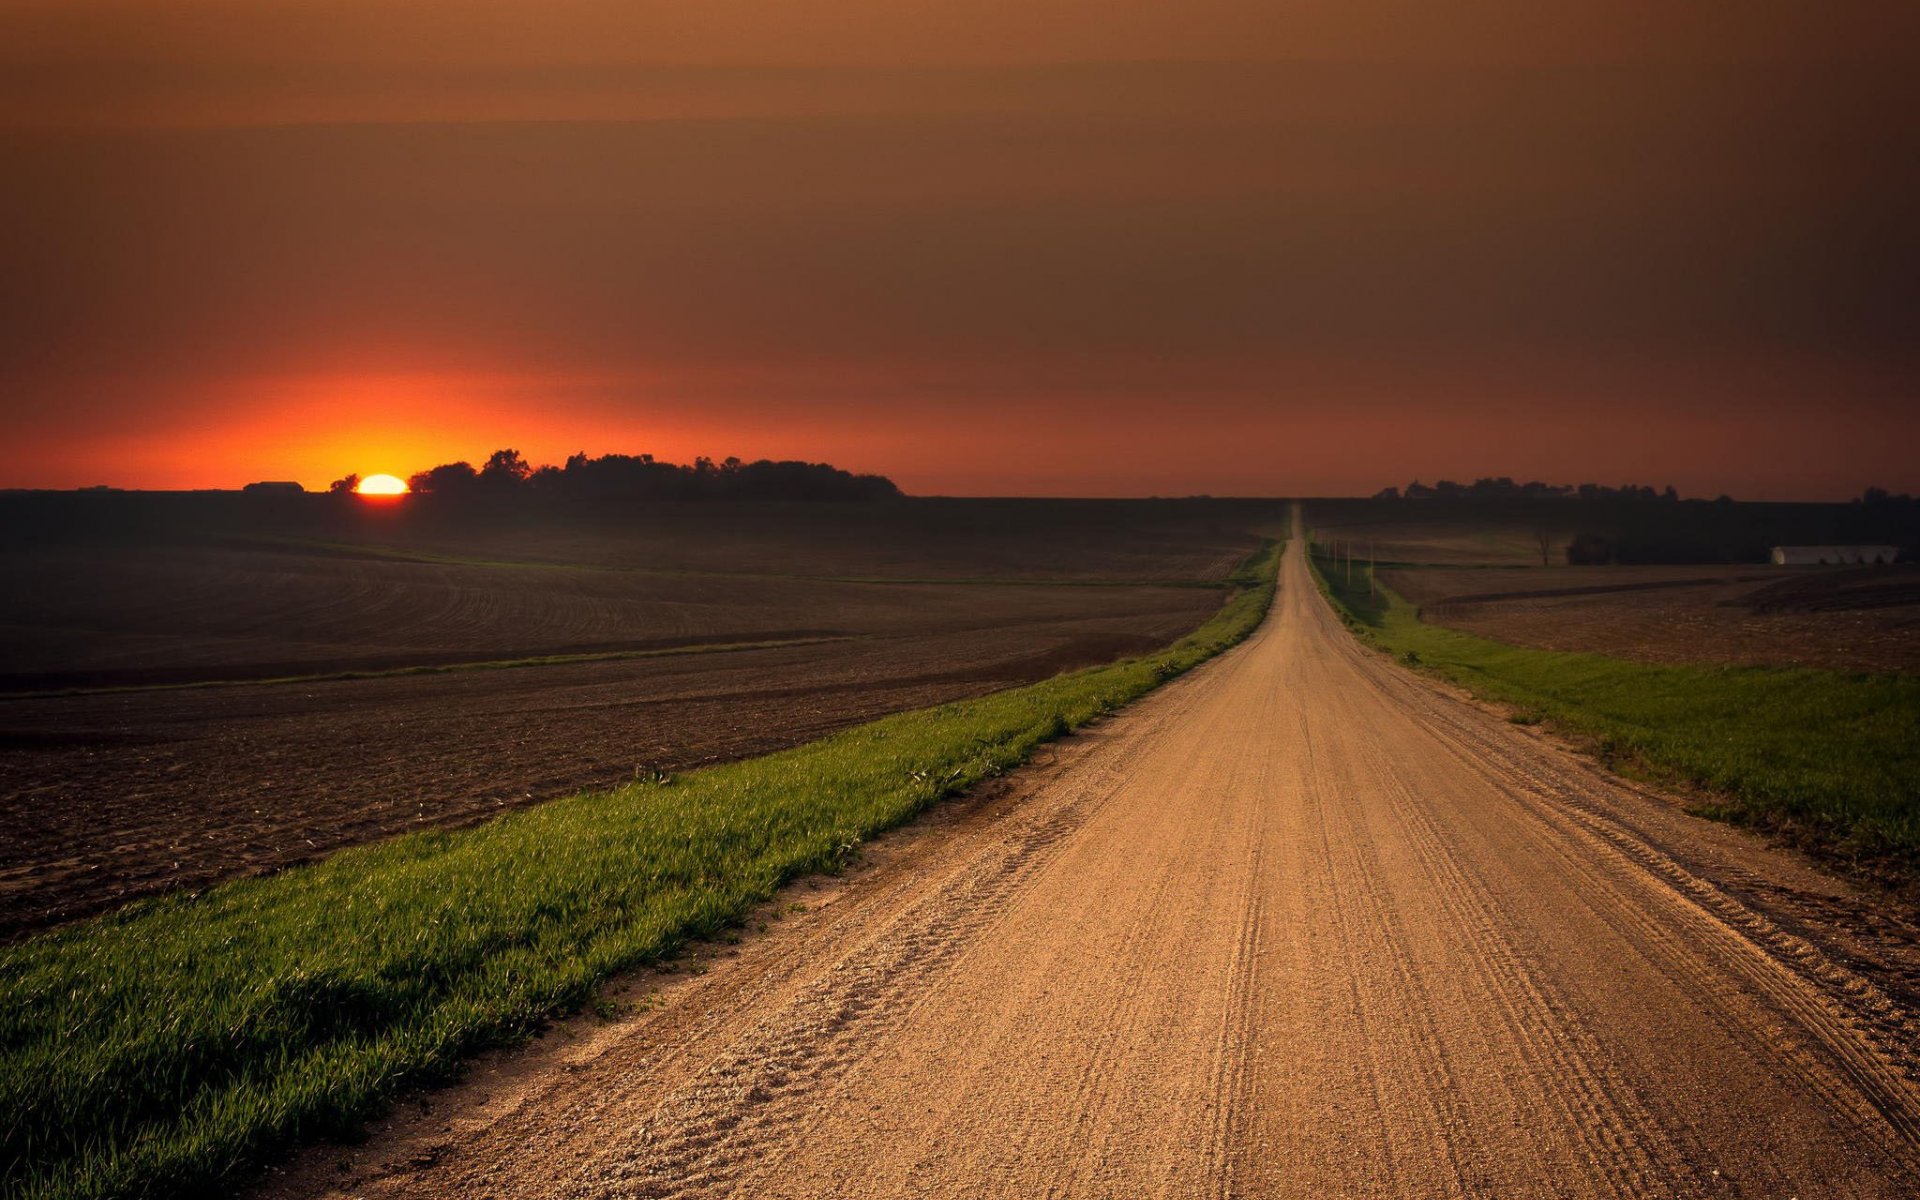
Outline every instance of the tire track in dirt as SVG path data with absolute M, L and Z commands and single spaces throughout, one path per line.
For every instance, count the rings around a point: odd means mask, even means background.
M 1634 864 L 1652 878 L 1642 881 L 1650 908 L 1622 907 L 1615 912 L 1651 946 L 1665 940 L 1672 920 L 1680 920 L 1699 935 L 1727 943 L 1729 952 L 1709 967 L 1696 957 L 1676 956 L 1675 969 L 1707 995 L 1733 975 L 1784 1012 L 1850 1080 L 1851 1086 L 1835 1090 L 1821 1069 L 1804 1070 L 1808 1086 L 1828 1090 L 1835 1102 L 1864 1100 L 1881 1118 L 1861 1123 L 1863 1135 L 1893 1136 L 1907 1147 L 1920 1146 L 1920 1119 L 1912 1108 L 1912 1083 L 1920 1074 L 1920 1020 L 1867 980 L 1687 868 L 1609 804 L 1604 782 L 1568 773 L 1530 747 L 1505 745 L 1428 694 L 1413 693 L 1409 697 L 1432 723 L 1427 727 L 1457 760 L 1522 802 L 1531 815 L 1565 834 L 1583 853 L 1560 852 L 1563 868 L 1599 881 L 1594 858 L 1607 857 Z M 1665 921 L 1650 914 L 1662 907 L 1670 909 Z
M 447 1097 L 445 1114 L 403 1122 L 332 1174 L 311 1162 L 288 1175 L 278 1195 L 654 1197 L 1107 1196 L 1908 1196 L 1920 1188 L 1915 1020 L 1897 995 L 1825 950 L 1809 932 L 1844 906 L 1796 902 L 1784 882 L 1765 905 L 1745 880 L 1799 878 L 1800 865 L 1720 827 L 1708 827 L 1360 649 L 1317 596 L 1296 544 L 1274 615 L 1246 644 L 1049 754 L 1049 761 L 888 840 L 829 903 L 673 990 L 661 1010 L 596 1033 L 543 1071 L 539 1052 L 502 1098 Z
M 665 1098 L 637 1131 L 644 1150 L 628 1144 L 591 1165 L 564 1194 L 571 1196 L 689 1198 L 731 1194 L 805 1121 L 805 1108 L 816 1092 L 857 1061 L 860 1041 L 880 1038 L 910 1014 L 914 992 L 957 962 L 1049 860 L 1067 835 L 1119 787 L 1115 778 L 1087 781 L 1072 801 L 1022 833 L 976 869 L 959 874 L 837 964 L 771 1018 L 728 1049 L 698 1077 Z
M 1564 994 L 1532 967 L 1512 938 L 1501 935 L 1502 920 L 1484 880 L 1450 849 L 1442 831 L 1403 782 L 1384 770 L 1385 762 L 1375 750 L 1371 754 L 1394 819 L 1404 831 L 1425 872 L 1436 882 L 1440 909 L 1463 946 L 1470 950 L 1467 962 L 1518 1056 L 1528 1064 L 1530 1077 L 1553 1080 L 1555 1085 L 1522 1097 L 1520 1088 L 1504 1088 L 1506 1102 L 1549 1107 L 1578 1135 L 1596 1169 L 1604 1173 L 1614 1194 L 1635 1196 L 1657 1172 L 1657 1162 L 1683 1161 L 1684 1156 L 1659 1129 L 1645 1128 L 1646 1109 L 1632 1089 L 1606 1077 L 1603 1052 Z M 1647 1141 L 1659 1140 L 1662 1149 L 1650 1152 Z

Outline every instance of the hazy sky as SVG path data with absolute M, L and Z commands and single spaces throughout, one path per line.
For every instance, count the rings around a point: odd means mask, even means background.
M 1066 494 L 1350 492 L 1441 475 L 1674 483 L 1692 495 L 1844 497 L 1869 483 L 1920 491 L 1920 8 L 1912 4 L 1494 3 L 815 0 L 495 0 L 458 4 L 386 0 L 0 0 L 0 426 L 13 450 L 0 485 L 210 486 L 412 469 L 513 445 L 540 462 L 577 450 L 817 458 L 890 474 L 912 492 Z

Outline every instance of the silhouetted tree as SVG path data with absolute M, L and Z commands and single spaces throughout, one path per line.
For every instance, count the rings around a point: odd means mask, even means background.
M 479 471 L 478 482 L 497 488 L 515 487 L 525 482 L 534 471 L 516 449 L 502 449 L 494 452 Z
M 759 461 L 750 463 L 731 456 L 717 463 L 704 455 L 686 466 L 658 461 L 651 455 L 608 454 L 594 459 L 583 452 L 570 455 L 561 466 L 532 467 L 514 449 L 496 451 L 477 473 L 468 463 L 446 464 L 412 476 L 411 485 L 417 492 L 451 494 L 481 489 L 490 495 L 510 495 L 524 492 L 597 499 L 720 499 L 865 500 L 899 496 L 899 489 L 884 476 L 855 474 L 821 463 Z
M 431 494 L 455 493 L 471 489 L 478 479 L 478 474 L 470 464 L 464 461 L 445 464 L 412 475 L 409 479 L 409 487 L 413 492 Z
M 358 486 L 361 478 L 357 473 L 352 473 L 342 478 L 334 481 L 329 485 L 329 492 L 335 494 L 353 493 Z

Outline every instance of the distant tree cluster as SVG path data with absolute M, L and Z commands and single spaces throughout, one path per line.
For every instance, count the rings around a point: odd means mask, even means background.
M 1633 500 L 1679 502 L 1680 496 L 1671 484 L 1662 489 L 1629 484 L 1616 487 L 1591 483 L 1572 485 L 1532 481 L 1520 483 L 1509 477 L 1482 477 L 1469 485 L 1443 479 L 1430 486 L 1416 480 L 1403 489 L 1390 486 L 1382 489 L 1372 497 L 1377 500 L 1477 500 L 1520 499 L 1531 500 L 1564 498 L 1584 500 Z M 1730 501 L 1730 497 L 1720 496 L 1720 501 Z
M 1576 535 L 1568 544 L 1565 551 L 1566 562 L 1570 565 L 1604 565 L 1614 561 L 1617 553 L 1613 540 L 1594 532 L 1583 532 Z
M 1850 504 L 1779 503 L 1684 505 L 1671 510 L 1634 504 L 1597 507 L 1581 518 L 1594 520 L 1594 526 L 1572 538 L 1565 549 L 1567 563 L 1575 565 L 1766 561 L 1769 548 L 1777 544 L 1890 544 L 1899 547 L 1902 561 L 1913 561 L 1920 552 L 1920 501 L 1871 486 Z
M 466 461 L 443 464 L 411 475 L 409 485 L 414 493 L 453 497 L 544 495 L 599 499 L 709 499 L 874 500 L 901 495 L 894 482 L 880 475 L 856 475 L 823 463 L 762 460 L 748 463 L 733 457 L 717 462 L 702 456 L 687 466 L 658 460 L 651 455 L 608 454 L 596 458 L 577 452 L 560 465 L 533 466 L 515 449 L 495 451 L 478 469 Z M 335 484 L 335 490 L 350 490 L 357 479 L 351 476 Z
M 1868 486 L 1856 502 L 1869 507 L 1911 508 L 1920 503 L 1912 495 L 1904 493 L 1892 494 L 1885 489 L 1875 486 Z

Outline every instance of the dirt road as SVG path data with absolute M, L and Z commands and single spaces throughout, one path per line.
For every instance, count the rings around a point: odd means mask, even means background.
M 279 1191 L 393 1196 L 1108 1197 L 1171 1196 L 1911 1196 L 1920 1193 L 1920 1089 L 1912 1072 L 1917 1027 L 1884 978 L 1862 968 L 1820 921 L 1848 909 L 1844 892 L 1749 840 L 1609 781 L 1576 758 L 1362 651 L 1315 593 L 1296 540 L 1273 616 L 1250 642 L 1062 748 L 997 794 L 960 805 L 879 848 L 868 871 L 804 896 L 811 907 L 669 989 L 651 1012 L 570 1033 L 529 1056 L 496 1065 L 360 1151 L 324 1151 L 282 1178 Z

